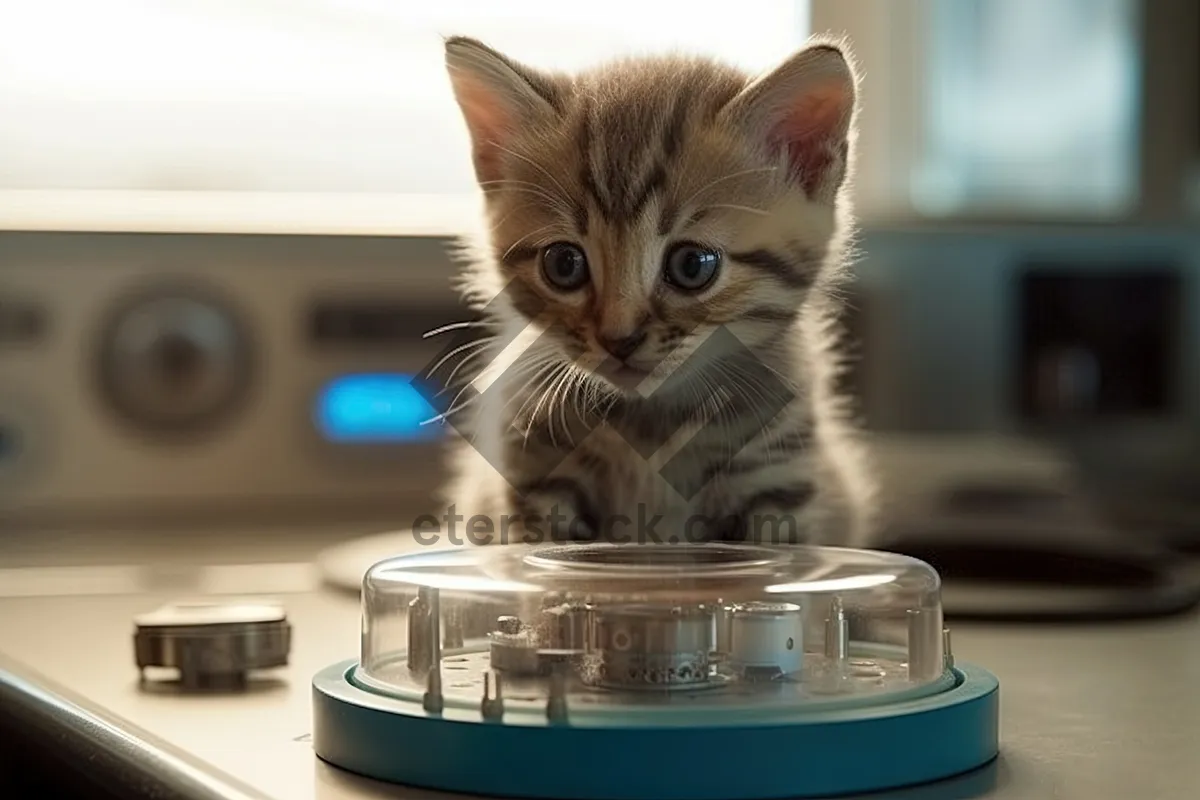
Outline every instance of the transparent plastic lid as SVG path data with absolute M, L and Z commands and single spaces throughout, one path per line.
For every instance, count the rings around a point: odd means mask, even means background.
M 364 578 L 362 649 L 355 680 L 369 690 L 438 707 L 484 705 L 502 685 L 506 707 L 524 704 L 603 714 L 651 709 L 657 718 L 694 709 L 735 708 L 766 713 L 893 702 L 942 691 L 955 684 L 944 639 L 939 575 L 922 561 L 882 552 L 814 547 L 776 547 L 712 543 L 680 545 L 584 544 L 466 548 L 406 555 L 375 564 Z

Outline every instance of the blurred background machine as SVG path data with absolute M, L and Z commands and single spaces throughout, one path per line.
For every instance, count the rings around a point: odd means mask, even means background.
M 408 388 L 407 370 L 417 371 L 437 353 L 441 343 L 423 340 L 423 333 L 461 316 L 448 285 L 449 268 L 443 239 L 196 234 L 0 232 L 0 330 L 8 331 L 0 375 L 0 511 L 26 520 L 91 524 L 142 518 L 158 524 L 180 514 L 232 518 L 249 513 L 296 518 L 315 513 L 397 512 L 430 495 L 440 480 L 439 431 L 421 397 Z
M 445 83 L 438 32 L 466 30 L 549 66 L 575 67 L 624 50 L 708 41 L 707 51 L 754 68 L 767 66 L 817 31 L 847 32 L 866 73 L 856 199 L 863 225 L 858 272 L 847 320 L 857 361 L 845 388 L 856 394 L 876 445 L 888 504 L 888 545 L 930 558 L 952 576 L 1092 585 L 1158 586 L 1157 564 L 1200 549 L 1200 283 L 1197 10 L 1184 1 L 756 2 L 745 8 L 717 7 L 683 24 L 663 6 L 629 32 L 619 11 L 554 10 L 535 2 L 499 11 L 453 2 L 426 20 L 373 4 L 349 7 L 317 2 L 273 16 L 232 5 L 58 2 L 8 9 L 0 74 L 0 199 L 0 536 L 29 537 L 41 530 L 311 521 L 344 523 L 348 539 L 380 526 L 400 528 L 433 508 L 442 478 L 441 429 L 407 382 L 442 346 L 423 333 L 464 318 L 450 286 L 449 244 L 477 219 L 465 135 Z M 64 12 L 103 36 L 56 39 Z M 542 20 L 535 36 L 510 23 L 524 15 Z M 231 54 L 221 65 L 207 57 L 215 40 Z
M 858 397 L 880 466 L 888 526 L 883 546 L 926 559 L 940 571 L 957 653 L 994 667 L 1004 682 L 1000 763 L 927 791 L 921 797 L 1175 798 L 1200 794 L 1194 761 L 1196 614 L 1133 626 L 989 625 L 980 620 L 1070 621 L 1165 615 L 1196 608 L 1200 520 L 1200 6 L 1192 0 L 743 0 L 699 5 L 680 16 L 677 2 L 556 3 L 551 0 L 249 3 L 238 0 L 0 0 L 0 782 L 35 765 L 36 796 L 64 796 L 57 781 L 70 775 L 93 796 L 361 800 L 398 794 L 317 762 L 311 747 L 311 676 L 361 646 L 359 581 L 370 563 L 413 544 L 402 528 L 439 505 L 441 432 L 407 382 L 443 345 L 423 333 L 464 318 L 450 284 L 449 243 L 478 219 L 465 132 L 445 79 L 440 34 L 471 33 L 540 65 L 570 68 L 633 49 L 695 48 L 757 70 L 784 56 L 815 31 L 847 33 L 865 76 L 855 195 L 863 232 L 847 324 L 857 359 L 845 386 Z M 168 682 L 140 685 L 130 642 L 135 618 L 190 595 L 200 610 L 233 598 L 283 598 L 288 665 L 233 692 L 195 696 Z M 162 650 L 142 661 L 179 663 Z

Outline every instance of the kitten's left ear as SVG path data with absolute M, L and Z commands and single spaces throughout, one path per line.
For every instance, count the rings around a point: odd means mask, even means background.
M 752 82 L 725 107 L 722 114 L 751 137 L 757 138 L 774 151 L 786 153 L 788 169 L 810 198 L 832 202 L 845 179 L 856 99 L 856 77 L 842 49 L 831 44 L 815 44 L 797 53 L 773 70 Z
M 514 61 L 479 41 L 466 37 L 451 37 L 445 42 L 445 59 L 455 97 L 464 117 L 472 142 L 475 170 L 480 183 L 500 179 L 503 159 L 513 135 L 522 128 L 533 125 L 554 113 L 562 105 L 561 88 L 555 79 Z

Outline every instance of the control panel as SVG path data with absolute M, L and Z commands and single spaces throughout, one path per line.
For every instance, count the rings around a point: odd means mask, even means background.
M 247 396 L 253 384 L 253 341 L 231 302 L 199 289 L 167 283 L 135 293 L 113 309 L 110 318 L 100 330 L 95 362 L 97 386 L 105 404 L 129 426 L 153 431 L 202 434 L 222 424 Z
M 429 502 L 442 479 L 442 426 L 410 382 L 445 345 L 424 333 L 465 317 L 450 284 L 454 271 L 443 239 L 419 238 L 96 233 L 0 232 L 0 518 L 104 519 L 130 516 L 332 506 L 341 514 L 413 507 Z

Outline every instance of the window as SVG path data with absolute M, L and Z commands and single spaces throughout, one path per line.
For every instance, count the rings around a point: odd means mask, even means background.
M 929 30 L 929 58 L 924 70 L 926 127 L 913 173 L 912 202 L 919 211 L 936 216 L 972 211 L 1097 215 L 1120 215 L 1137 201 L 1137 46 L 1134 7 L 1124 0 L 933 0 Z
M 319 223 L 337 216 L 395 227 L 398 215 L 474 196 L 466 136 L 442 66 L 441 36 L 455 32 L 477 36 L 535 65 L 570 68 L 618 54 L 675 47 L 706 52 L 754 69 L 767 68 L 798 46 L 812 30 L 848 34 L 864 72 L 863 111 L 855 192 L 864 221 L 962 218 L 1121 217 L 1140 202 L 1140 0 L 761 0 L 684 4 L 669 0 L 614 0 L 606 4 L 537 0 L 65 0 L 0 0 L 0 224 L 69 207 L 154 216 L 170 205 L 194 215 L 200 204 L 243 219 L 288 203 L 288 214 Z
M 549 67 L 575 67 L 618 54 L 674 47 L 697 49 L 758 69 L 785 55 L 808 37 L 806 3 L 793 0 L 753 0 L 692 5 L 683 14 L 677 2 L 619 0 L 602 4 L 536 0 L 437 0 L 430 2 L 383 0 L 0 0 L 0 190 L 265 193 L 454 196 L 474 192 L 465 131 L 444 71 L 441 36 L 458 33 L 475 35 L 529 63 Z
M 858 200 L 867 218 L 1079 218 L 1120 217 L 1133 211 L 1139 199 L 1140 37 L 1138 0 L 830 0 L 814 4 L 813 28 L 845 31 L 855 44 L 864 74 L 862 131 L 859 145 Z

